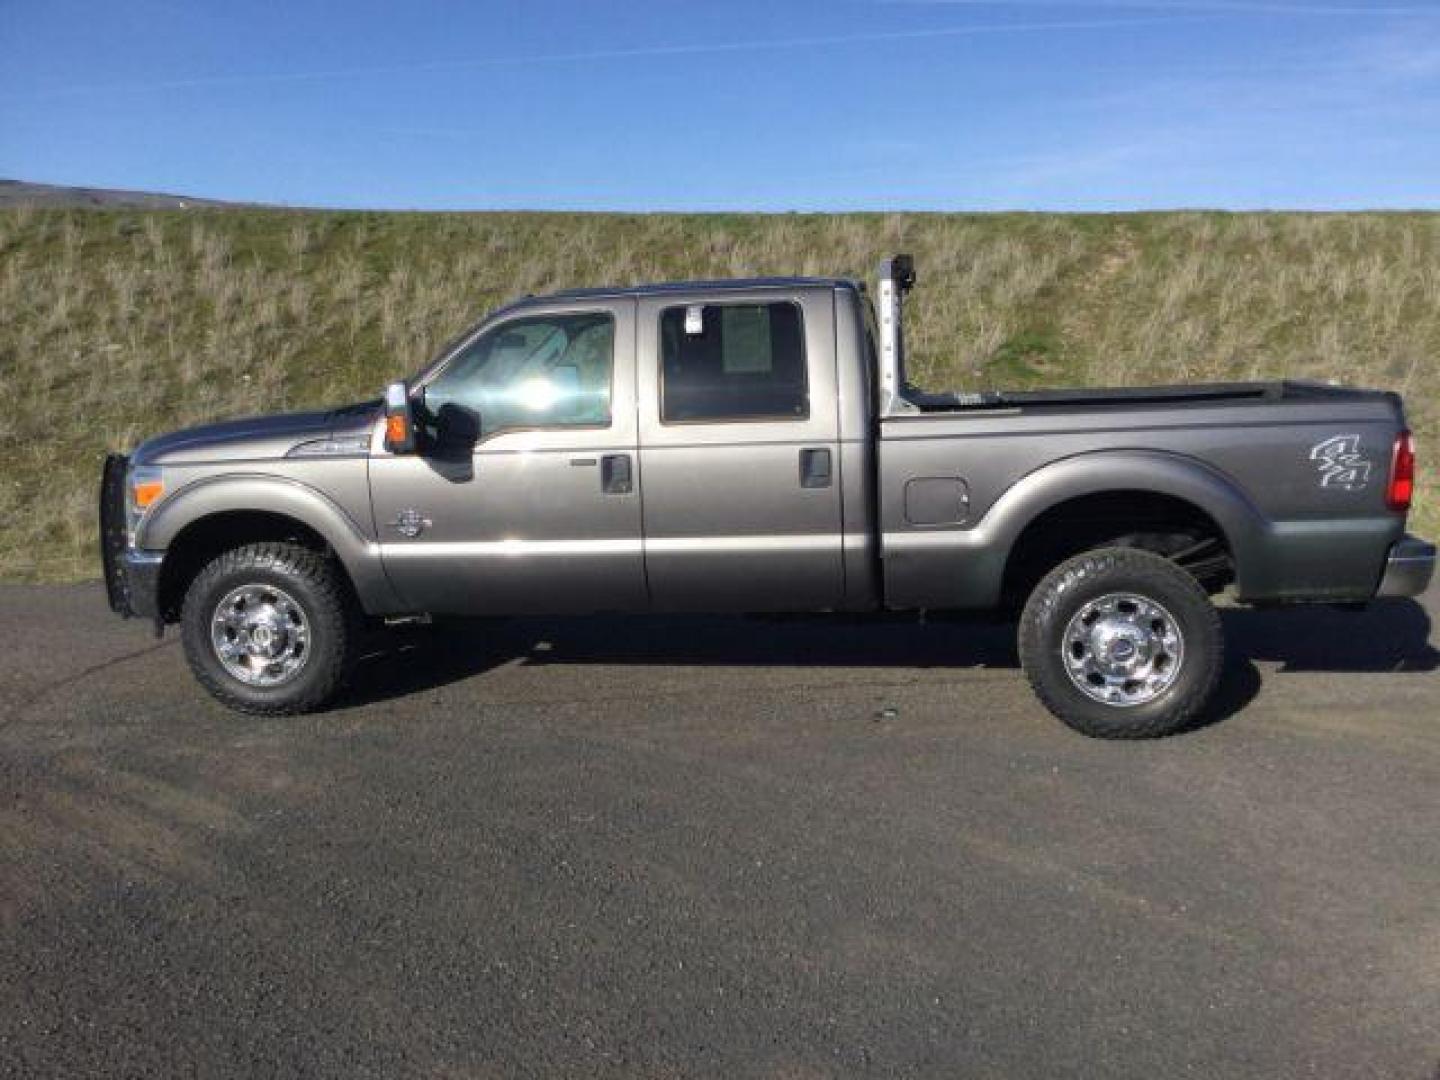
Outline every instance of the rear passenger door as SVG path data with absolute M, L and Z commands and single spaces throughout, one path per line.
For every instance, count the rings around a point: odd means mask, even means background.
M 645 565 L 652 606 L 657 609 L 753 611 L 820 610 L 841 606 L 844 591 L 833 304 L 833 291 L 823 288 L 784 292 L 762 289 L 728 292 L 667 293 L 640 298 L 637 316 L 640 459 Z

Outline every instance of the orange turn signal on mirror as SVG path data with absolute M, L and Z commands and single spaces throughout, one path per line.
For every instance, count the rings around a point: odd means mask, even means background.
M 396 446 L 402 445 L 408 442 L 409 436 L 407 417 L 402 413 L 392 413 L 386 417 L 386 439 L 389 444 Z
M 164 493 L 164 483 L 160 480 L 144 480 L 135 483 L 132 490 L 134 506 L 139 509 L 144 509 L 160 499 Z

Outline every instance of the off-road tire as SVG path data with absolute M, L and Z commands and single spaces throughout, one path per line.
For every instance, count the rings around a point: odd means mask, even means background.
M 1069 559 L 1050 572 L 1033 590 L 1024 608 L 1018 631 L 1019 655 L 1031 687 L 1048 710 L 1073 729 L 1091 737 L 1106 739 L 1141 739 L 1161 737 L 1189 730 L 1201 719 L 1219 681 L 1224 661 L 1223 631 L 1218 613 L 1195 578 L 1166 558 L 1143 550 L 1111 547 L 1094 550 Z M 1173 683 L 1151 701 L 1125 706 L 1098 702 L 1079 690 L 1067 671 L 1063 651 L 1066 626 L 1088 601 L 1113 593 L 1130 593 L 1156 601 L 1171 614 L 1183 634 L 1184 654 Z
M 220 703 L 237 712 L 259 715 L 289 715 L 315 711 L 330 702 L 345 683 L 361 639 L 363 623 L 341 570 L 333 559 L 296 544 L 268 542 L 242 546 L 220 554 L 197 574 L 186 592 L 181 615 L 181 639 L 188 664 L 197 681 Z M 252 582 L 280 587 L 302 607 L 310 628 L 309 655 L 304 665 L 291 681 L 271 688 L 248 685 L 226 671 L 211 645 L 211 623 L 217 603 L 232 589 Z

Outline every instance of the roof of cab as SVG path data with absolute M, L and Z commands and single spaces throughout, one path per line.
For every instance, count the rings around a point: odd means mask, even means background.
M 623 296 L 650 296 L 703 291 L 740 291 L 761 289 L 808 288 L 861 288 L 854 279 L 810 277 L 757 277 L 757 278 L 679 281 L 622 286 L 568 289 L 542 295 L 529 295 L 515 301 L 515 305 L 561 299 L 592 298 Z

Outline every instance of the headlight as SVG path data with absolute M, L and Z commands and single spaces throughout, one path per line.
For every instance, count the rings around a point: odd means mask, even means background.
M 133 543 L 135 529 L 146 510 L 162 499 L 165 492 L 165 482 L 162 469 L 157 466 L 136 466 L 129 471 L 126 490 L 127 526 Z

